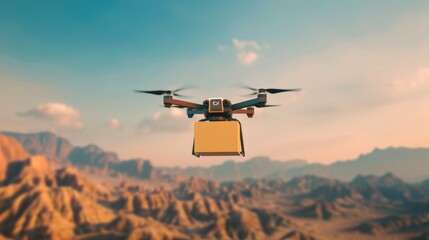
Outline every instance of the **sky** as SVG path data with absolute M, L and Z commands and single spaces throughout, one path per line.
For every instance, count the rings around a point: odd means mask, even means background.
M 352 159 L 375 148 L 385 148 L 390 146 L 429 147 L 429 14 L 429 2 L 385 0 L 374 1 L 59 1 L 17 1 L 0 2 L 0 130 L 24 132 L 52 131 L 68 139 L 77 147 L 93 143 L 107 150 L 117 152 L 122 159 L 139 157 L 149 159 L 157 166 L 207 166 L 220 163 L 228 159 L 241 161 L 257 156 L 268 156 L 275 160 L 304 159 L 310 162 L 330 163 L 335 161 Z M 188 119 L 183 110 L 161 108 L 162 97 L 134 93 L 132 89 L 172 89 L 191 84 L 199 87 L 182 93 L 194 96 L 190 101 L 199 102 L 211 97 L 224 97 L 234 102 L 246 100 L 242 95 L 249 93 L 232 85 L 242 83 L 259 88 L 302 88 L 302 92 L 268 95 L 268 104 L 282 104 L 277 108 L 257 109 L 253 119 L 237 116 L 243 127 L 246 157 L 207 157 L 197 158 L 191 155 L 193 136 L 193 124 L 199 117 Z

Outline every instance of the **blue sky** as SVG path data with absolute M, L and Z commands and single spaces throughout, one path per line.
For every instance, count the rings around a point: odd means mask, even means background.
M 163 1 L 48 1 L 43 4 L 30 1 L 5 1 L 0 4 L 0 96 L 1 104 L 0 121 L 3 130 L 24 131 L 50 130 L 59 133 L 78 145 L 96 143 L 104 148 L 119 152 L 121 156 L 149 158 L 161 165 L 207 165 L 219 162 L 226 158 L 195 159 L 189 154 L 192 140 L 192 120 L 184 119 L 181 113 L 160 108 L 161 98 L 132 93 L 131 89 L 158 89 L 179 87 L 184 84 L 196 84 L 200 88 L 189 92 L 197 102 L 215 96 L 227 97 L 234 101 L 244 100 L 238 96 L 247 92 L 229 87 L 236 82 L 244 82 L 257 87 L 301 87 L 305 90 L 299 94 L 272 96 L 272 103 L 282 103 L 282 108 L 259 111 L 253 120 L 243 119 L 248 156 L 264 155 L 279 159 L 302 158 L 317 162 L 327 162 L 354 157 L 375 147 L 396 146 L 422 146 L 427 139 L 422 135 L 409 134 L 409 126 L 425 128 L 426 112 L 422 110 L 427 102 L 428 41 L 429 5 L 426 1 Z M 154 130 L 172 123 L 177 124 L 177 131 L 169 132 Z M 408 118 L 398 114 L 403 110 L 410 110 L 409 106 L 420 107 L 418 112 L 409 113 Z M 165 151 L 165 144 L 170 146 L 170 151 Z M 262 145 L 256 140 L 266 139 Z M 150 125 L 141 127 L 141 121 Z M 149 133 L 140 128 L 152 129 Z M 273 127 L 278 131 L 271 135 Z

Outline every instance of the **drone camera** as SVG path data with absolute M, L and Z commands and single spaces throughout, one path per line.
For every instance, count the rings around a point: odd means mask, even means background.
M 211 113 L 219 113 L 224 112 L 224 99 L 222 98 L 212 98 L 208 100 L 208 112 Z

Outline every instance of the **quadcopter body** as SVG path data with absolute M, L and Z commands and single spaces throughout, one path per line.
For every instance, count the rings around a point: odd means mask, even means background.
M 245 88 L 253 91 L 252 96 L 257 95 L 254 98 L 233 104 L 230 100 L 219 97 L 206 99 L 201 104 L 174 98 L 175 97 L 186 97 L 177 93 L 186 88 L 180 88 L 173 91 L 169 90 L 156 90 L 152 91 L 138 90 L 133 90 L 136 92 L 158 95 L 163 95 L 163 106 L 169 108 L 173 107 L 186 109 L 188 118 L 192 118 L 196 115 L 202 115 L 205 117 L 195 123 L 195 133 L 192 154 L 198 157 L 202 155 L 209 156 L 216 156 L 245 155 L 241 123 L 232 116 L 236 114 L 246 114 L 248 118 L 252 118 L 255 113 L 255 108 L 275 107 L 279 105 L 267 105 L 267 94 L 274 94 L 284 92 L 298 91 L 301 89 L 276 89 L 272 88 L 264 89 L 258 89 L 245 86 Z M 210 149 L 208 150 L 199 150 L 201 149 Z

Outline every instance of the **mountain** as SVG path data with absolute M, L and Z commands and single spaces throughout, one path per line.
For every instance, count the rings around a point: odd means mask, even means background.
M 12 137 L 18 141 L 27 151 L 29 153 L 33 155 L 44 155 L 49 159 L 53 161 L 59 162 L 63 162 L 67 161 L 69 153 L 73 148 L 69 141 L 64 138 L 56 136 L 56 135 L 50 132 L 30 133 L 3 132 L 2 132 L 0 133 Z
M 275 179 L 291 179 L 294 177 L 308 175 L 315 175 L 325 177 L 330 177 L 345 181 L 349 181 L 359 174 L 367 175 L 371 174 L 376 175 L 381 175 L 390 172 L 407 181 L 412 181 L 417 182 L 429 177 L 429 148 L 388 148 L 384 149 L 376 149 L 370 153 L 362 155 L 355 159 L 346 161 L 338 161 L 329 165 L 319 164 L 308 164 L 304 160 L 275 161 L 265 157 L 258 157 L 242 162 L 227 161 L 222 164 L 209 167 L 170 168 L 164 167 L 162 168 L 166 173 L 179 175 L 192 176 L 197 176 L 220 181 L 231 181 L 249 178 L 258 179 L 264 178 Z
M 427 193 L 426 189 L 420 187 L 419 184 L 417 185 L 408 184 L 398 177 L 391 173 L 386 173 L 384 176 L 378 177 L 371 175 L 365 176 L 359 175 L 352 180 L 351 185 L 355 186 L 362 194 L 365 198 L 379 201 L 383 202 L 387 199 L 392 199 L 402 201 L 414 201 L 423 199 L 427 198 Z
M 81 147 L 74 147 L 69 141 L 50 132 L 28 133 L 2 132 L 5 136 L 9 136 L 12 140 L 20 143 L 19 147 L 24 147 L 26 151 L 33 155 L 44 155 L 50 160 L 57 163 L 62 163 L 62 165 L 71 165 L 78 168 L 85 169 L 91 169 L 92 174 L 102 174 L 102 175 L 118 173 L 125 174 L 126 176 L 144 179 L 156 178 L 162 174 L 160 170 L 154 168 L 149 160 L 137 159 L 121 160 L 117 154 L 113 152 L 106 151 L 93 144 Z M 5 165 L 0 158 L 0 169 L 5 168 Z M 2 174 L 0 170 L 0 180 Z M 7 149 L 14 149 L 12 148 L 4 148 Z M 25 157 L 20 157 L 19 160 Z
M 403 179 L 407 181 L 412 181 L 417 182 L 429 177 L 429 172 L 426 170 L 429 169 L 429 148 L 417 148 L 413 149 L 409 148 L 390 148 L 382 149 L 376 149 L 371 153 L 359 156 L 357 159 L 345 161 L 337 161 L 330 165 L 314 164 L 310 164 L 300 167 L 278 171 L 267 176 L 269 178 L 282 178 L 289 179 L 295 176 L 308 175 L 314 175 L 330 177 L 346 181 L 350 181 L 356 176 L 360 174 L 368 175 L 366 174 L 380 175 L 391 172 Z
M 271 160 L 266 157 L 258 157 L 242 162 L 227 161 L 222 164 L 213 166 L 206 168 L 202 167 L 174 168 L 168 168 L 166 167 L 162 168 L 166 173 L 170 174 L 202 177 L 219 181 L 224 181 L 239 180 L 249 178 L 259 179 L 276 171 L 292 169 L 306 165 L 307 161 L 301 160 L 279 161 Z
M 222 190 L 220 185 L 203 179 L 192 178 L 175 190 L 153 189 L 122 188 L 117 191 L 99 195 L 97 187 L 80 175 L 77 170 L 70 168 L 55 169 L 49 160 L 41 156 L 33 157 L 27 159 L 8 163 L 6 180 L 0 187 L 0 234 L 6 237 L 17 239 L 168 239 L 270 239 L 275 234 L 282 234 L 293 231 L 297 226 L 292 220 L 275 212 L 261 208 L 253 208 L 244 205 L 237 200 L 245 197 L 231 198 L 224 198 L 229 191 Z M 191 192 L 196 193 L 184 199 L 179 198 Z
M 137 159 L 121 160 L 116 153 L 103 150 L 99 147 L 92 144 L 82 147 L 74 147 L 65 139 L 48 132 L 34 133 L 27 134 L 21 133 L 3 132 L 19 141 L 28 153 L 45 155 L 51 160 L 72 165 L 79 168 L 91 168 L 91 172 L 108 173 L 119 173 L 127 176 L 146 179 L 158 177 L 162 175 L 191 176 L 202 177 L 218 181 L 233 181 L 251 178 L 256 179 L 268 178 L 273 179 L 281 178 L 287 180 L 297 176 L 314 175 L 333 178 L 345 181 L 351 181 L 356 175 L 381 175 L 390 172 L 407 181 L 417 182 L 429 177 L 429 148 L 396 148 L 376 149 L 370 153 L 361 155 L 356 159 L 344 161 L 338 161 L 329 165 L 319 164 L 309 164 L 303 160 L 277 161 L 264 157 L 258 157 L 242 162 L 227 161 L 221 164 L 208 167 L 190 167 L 186 168 L 153 166 L 149 160 Z
M 0 161 L 3 161 L 8 162 L 12 160 L 21 160 L 28 157 L 29 155 L 19 143 L 13 138 L 0 134 Z
M 16 153 L 10 158 L 27 157 L 22 160 L 7 161 L 6 176 L 0 187 L 0 238 L 20 239 L 197 239 L 362 239 L 408 239 L 414 237 L 426 237 L 429 224 L 429 189 L 422 187 L 427 183 L 411 184 L 390 173 L 381 176 L 367 175 L 360 175 L 350 182 L 309 175 L 296 177 L 289 181 L 281 179 L 253 179 L 223 182 L 223 183 L 198 177 L 190 177 L 169 188 L 147 185 L 143 182 L 115 185 L 104 189 L 84 177 L 77 169 L 70 167 L 55 169 L 51 161 L 42 156 L 28 156 L 16 141 L 8 137 L 3 137 L 2 144 L 7 140 L 13 143 L 1 147 L 3 153 Z M 114 155 L 107 153 L 96 147 L 90 146 L 79 149 L 78 153 L 94 166 L 118 167 L 121 161 L 115 161 Z M 134 169 L 133 175 L 146 177 L 153 173 L 153 167 L 149 162 L 137 159 L 124 162 L 118 171 Z M 7 157 L 13 154 L 2 154 Z
M 155 168 L 149 160 L 145 160 L 136 158 L 138 159 L 123 160 L 114 164 L 113 164 L 111 168 L 121 173 L 123 173 L 127 175 L 128 176 L 143 179 L 153 179 L 157 178 L 162 174 L 160 170 L 156 169 Z
M 95 167 L 101 169 L 109 169 L 113 165 L 119 162 L 120 160 L 116 153 L 111 152 L 107 152 L 103 150 L 99 147 L 95 145 L 91 144 L 84 147 L 76 147 L 72 150 L 68 156 L 68 158 L 73 165 L 78 166 L 86 166 Z
M 108 222 L 114 218 L 114 212 L 97 203 L 97 194 L 96 187 L 84 179 L 79 173 L 67 170 L 68 174 L 64 174 L 64 170 L 55 170 L 51 163 L 45 158 L 41 156 L 37 156 L 21 161 L 15 161 L 8 164 L 6 180 L 0 188 L 0 220 L 2 223 L 0 226 L 0 233 L 10 237 L 21 239 L 74 239 L 75 233 L 75 229 L 84 229 L 84 226 L 90 224 L 97 224 Z
M 429 182 L 409 183 L 395 173 L 355 175 L 351 182 L 313 175 L 296 176 L 289 180 L 285 178 L 261 178 L 266 174 L 273 174 L 273 168 L 291 171 L 308 168 L 314 171 L 321 169 L 327 171 L 334 166 L 360 165 L 352 161 L 328 165 L 307 164 L 302 161 L 283 162 L 273 161 L 267 158 L 258 158 L 242 163 L 229 162 L 209 168 L 197 168 L 194 173 L 207 174 L 224 182 L 199 177 L 169 178 L 175 183 L 166 187 L 139 180 L 150 178 L 154 183 L 163 172 L 146 160 L 140 159 L 121 160 L 115 153 L 106 151 L 94 145 L 73 148 L 67 157 L 67 167 L 57 169 L 53 161 L 42 156 L 29 156 L 19 142 L 8 136 L 0 135 L 0 161 L 3 165 L 3 180 L 0 184 L 0 239 L 214 239 L 412 239 L 426 239 L 429 225 Z M 112 181 L 98 185 L 85 178 L 79 171 L 88 168 L 123 173 L 136 178 L 126 184 L 118 184 Z M 368 163 L 365 156 L 353 161 L 363 161 L 363 167 L 387 155 L 379 152 Z M 246 180 L 233 180 L 233 174 L 237 174 Z M 418 158 L 409 157 L 411 166 Z M 396 158 L 403 159 L 415 151 Z M 174 169 L 170 171 L 185 171 L 190 169 Z M 350 167 L 344 167 L 348 172 Z
M 364 233 L 370 235 L 376 235 L 382 233 L 386 233 L 404 231 L 411 231 L 417 229 L 425 230 L 429 225 L 429 214 L 423 214 L 421 215 L 404 216 L 398 215 L 392 215 L 367 221 L 359 225 L 352 229 L 352 230 Z
M 0 134 L 0 183 L 5 178 L 7 165 L 10 162 L 17 160 L 21 160 L 25 159 L 29 157 L 29 155 L 19 143 L 13 138 L 3 135 Z

